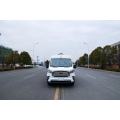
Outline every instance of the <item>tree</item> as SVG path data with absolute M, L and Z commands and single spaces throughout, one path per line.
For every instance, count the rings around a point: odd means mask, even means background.
M 103 48 L 99 47 L 98 46 L 95 50 L 94 49 L 90 55 L 90 63 L 95 65 L 99 65 L 102 69 L 106 68 L 106 66 L 111 66 L 112 65 L 113 57 L 114 52 L 113 51 L 111 46 L 108 45 Z
M 20 63 L 22 66 L 25 65 L 31 65 L 32 63 L 31 57 L 30 57 L 29 53 L 24 51 L 25 52 L 21 52 L 20 57 Z
M 119 69 L 120 67 L 120 45 L 118 46 L 113 46 L 112 49 L 112 63 L 118 65 L 119 65 Z
M 114 46 L 110 49 L 112 49 L 112 57 L 111 55 L 112 59 L 112 64 L 118 64 L 117 53 L 117 47 Z
M 101 47 L 97 47 L 95 50 L 94 49 L 90 55 L 90 64 L 99 65 L 101 66 L 102 64 L 102 57 L 103 49 Z
M 75 64 L 77 67 L 80 66 L 80 59 L 79 59 L 75 61 Z
M 88 54 L 85 53 L 82 57 L 80 57 L 79 61 L 80 65 L 84 65 L 88 64 Z
M 102 47 L 98 47 L 92 51 L 92 52 L 89 57 L 90 63 L 91 65 L 99 67 L 103 69 L 105 69 L 107 67 L 112 67 L 113 64 L 119 65 L 119 69 L 120 67 L 120 45 L 112 47 L 113 46 L 107 45 L 103 48 Z M 88 60 L 88 56 L 89 55 L 85 54 L 83 56 L 79 58 L 76 62 L 77 65 L 83 65 L 83 66 L 87 64 Z
M 0 45 L 0 58 L 3 57 L 5 57 L 9 55 L 13 50 L 11 49 Z M 1 62 L 1 61 L 0 60 L 0 62 Z
M 13 50 L 9 48 L 2 46 L 0 46 L 0 64 L 2 64 L 2 68 L 4 68 L 5 60 L 8 55 L 12 53 Z
M 11 54 L 10 53 L 7 57 L 6 55 L 5 62 L 8 66 L 9 65 L 11 64 L 12 67 L 16 65 L 14 64 L 19 64 L 20 62 L 20 56 L 18 52 L 19 51 L 12 51 Z
M 120 44 L 118 47 L 118 59 L 119 69 L 120 67 Z
M 103 50 L 103 56 L 105 65 L 111 66 L 112 64 L 112 58 L 113 60 L 112 55 L 113 57 L 112 52 L 112 47 L 108 45 L 104 47 Z

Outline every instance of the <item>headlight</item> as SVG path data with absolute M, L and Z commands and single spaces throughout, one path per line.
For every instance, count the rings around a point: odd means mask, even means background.
M 74 70 L 71 70 L 70 73 L 74 73 Z
M 52 73 L 52 71 L 50 70 L 47 71 L 50 73 Z

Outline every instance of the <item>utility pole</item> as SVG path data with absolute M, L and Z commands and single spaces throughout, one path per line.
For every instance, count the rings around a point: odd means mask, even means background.
M 77 67 L 79 67 L 79 63 L 78 65 L 79 60 L 78 58 L 77 63 Z
M 84 42 L 85 45 L 87 45 L 88 53 L 88 69 L 89 67 L 89 48 L 88 43 Z
M 34 59 L 35 55 L 35 53 L 34 55 L 35 51 L 35 46 L 39 44 L 38 42 L 37 42 L 33 44 L 33 66 L 35 61 Z
M 39 56 L 37 56 L 37 64 L 39 64 Z

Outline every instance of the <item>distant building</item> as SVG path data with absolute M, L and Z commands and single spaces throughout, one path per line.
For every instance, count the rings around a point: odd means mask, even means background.
M 118 50 L 120 47 L 120 41 L 111 45 L 113 47 L 117 47 Z
M 117 49 L 117 53 L 119 56 L 120 52 L 120 41 L 111 45 L 112 47 L 116 47 Z
M 118 42 L 111 45 L 111 46 L 116 48 L 117 50 L 117 54 L 115 54 L 116 60 L 117 58 L 117 62 L 119 66 L 120 69 L 120 41 Z

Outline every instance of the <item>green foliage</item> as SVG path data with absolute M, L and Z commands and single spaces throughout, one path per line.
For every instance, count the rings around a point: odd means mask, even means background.
M 5 58 L 6 57 L 10 54 L 11 54 L 13 50 L 9 48 L 2 46 L 0 46 L 0 63 L 4 63 L 3 62 Z
M 97 64 L 101 65 L 102 63 L 102 57 L 103 49 L 100 47 L 96 48 L 95 51 L 94 49 L 90 55 L 90 64 L 99 65 Z
M 9 55 L 13 50 L 9 48 L 2 46 L 0 46 L 0 57 L 3 56 L 1 57 Z
M 11 70 L 15 69 L 19 69 L 24 68 L 24 65 L 31 65 L 32 63 L 32 61 L 30 56 L 27 52 L 23 51 L 25 52 L 21 52 L 21 54 L 18 53 L 18 51 L 13 51 L 12 49 L 1 46 L 0 47 L 0 71 Z M 31 68 L 31 66 L 28 67 Z
M 106 46 L 103 48 L 103 52 L 104 62 L 106 65 L 111 65 L 112 63 L 112 47 L 110 46 Z
M 81 58 L 80 56 L 79 63 L 78 65 L 84 65 L 88 64 L 88 54 L 84 54 Z
M 103 48 L 101 47 L 98 47 L 92 51 L 90 55 L 89 56 L 89 61 L 91 66 L 99 68 L 106 69 L 109 65 L 109 67 L 113 65 L 114 64 L 115 64 L 119 65 L 119 69 L 120 67 L 120 45 L 119 48 L 115 47 L 112 47 L 108 45 Z M 76 61 L 76 64 L 80 66 L 82 66 L 86 65 L 88 61 L 87 62 L 88 58 L 88 56 L 89 55 L 85 54 L 83 56 L 79 58 L 80 59 Z
M 20 64 L 23 65 L 31 65 L 32 63 L 31 57 L 30 57 L 29 53 L 24 51 L 25 52 L 21 52 L 20 57 Z
M 7 64 L 11 64 L 16 65 L 14 64 L 19 64 L 20 60 L 20 56 L 18 52 L 19 51 L 14 51 L 6 57 L 5 62 Z
M 116 57 L 117 53 L 117 48 L 116 47 L 112 47 L 112 63 L 115 64 L 117 63 L 117 55 Z
M 80 66 L 80 59 L 79 59 L 75 61 L 75 64 L 77 67 Z

